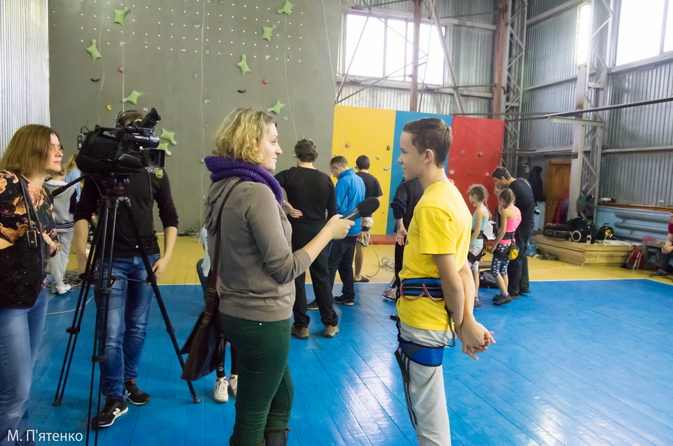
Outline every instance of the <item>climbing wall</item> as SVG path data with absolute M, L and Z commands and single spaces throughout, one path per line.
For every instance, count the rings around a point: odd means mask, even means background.
M 52 126 L 61 134 L 66 156 L 74 154 L 76 137 L 83 125 L 92 130 L 95 125 L 113 126 L 118 112 L 129 109 L 146 110 L 155 107 L 163 119 L 156 125 L 156 134 L 161 137 L 161 147 L 169 152 L 166 163 L 181 220 L 180 231 L 200 227 L 203 200 L 209 181 L 201 159 L 211 152 L 214 132 L 223 119 L 234 107 L 252 105 L 267 109 L 277 117 L 281 146 L 285 151 L 279 163 L 280 170 L 293 165 L 292 150 L 296 140 L 302 137 L 313 138 L 323 154 L 317 165 L 326 171 L 332 136 L 335 67 L 340 29 L 340 0 L 171 0 L 153 1 L 63 0 L 49 4 L 51 110 Z

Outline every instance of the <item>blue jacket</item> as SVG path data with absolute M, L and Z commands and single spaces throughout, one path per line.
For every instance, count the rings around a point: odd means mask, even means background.
M 356 208 L 357 204 L 365 199 L 365 187 L 364 183 L 360 177 L 356 175 L 353 168 L 343 171 L 339 176 L 335 189 L 335 194 L 337 209 L 337 213 L 343 215 L 351 211 Z M 355 220 L 353 225 L 348 232 L 348 236 L 356 235 L 360 233 L 362 228 L 361 224 L 362 218 Z

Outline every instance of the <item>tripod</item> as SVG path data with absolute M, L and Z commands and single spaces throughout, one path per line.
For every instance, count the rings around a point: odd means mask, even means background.
M 87 299 L 91 285 L 95 280 L 94 295 L 98 303 L 95 324 L 87 422 L 87 445 L 89 438 L 96 364 L 105 361 L 105 342 L 108 322 L 109 300 L 114 282 L 118 280 L 126 280 L 112 275 L 113 251 L 112 241 L 115 233 L 120 203 L 125 211 L 134 235 L 136 245 L 139 249 L 147 276 L 146 282 L 151 286 L 179 362 L 183 369 L 184 363 L 167 311 L 162 298 L 149 260 L 131 209 L 131 203 L 124 193 L 124 186 L 128 181 L 128 175 L 120 174 L 100 179 L 105 187 L 105 194 L 101 200 L 98 212 L 98 221 L 82 278 L 82 283 L 71 326 L 66 329 L 69 337 L 59 378 L 53 405 L 60 406 L 63 398 L 83 317 Z M 194 403 L 200 402 L 191 382 L 187 382 Z M 97 413 L 100 410 L 102 380 L 98 381 Z M 98 436 L 98 428 L 96 428 L 96 443 Z

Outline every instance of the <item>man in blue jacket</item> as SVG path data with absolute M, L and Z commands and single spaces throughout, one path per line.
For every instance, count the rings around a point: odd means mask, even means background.
M 343 284 L 342 295 L 334 297 L 334 302 L 353 307 L 355 294 L 353 264 L 356 240 L 361 231 L 361 218 L 357 218 L 344 239 L 332 241 L 329 259 L 330 278 L 333 287 L 337 269 Z M 347 159 L 342 156 L 334 156 L 330 162 L 330 171 L 333 176 L 338 179 L 335 189 L 335 195 L 338 214 L 344 215 L 356 208 L 357 204 L 365 199 L 365 186 L 363 180 L 355 174 L 354 169 L 349 167 Z

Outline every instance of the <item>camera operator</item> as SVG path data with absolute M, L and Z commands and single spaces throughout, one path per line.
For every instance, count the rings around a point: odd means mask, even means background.
M 143 405 L 150 401 L 150 395 L 138 389 L 135 381 L 138 374 L 138 366 L 146 335 L 146 330 L 153 291 L 151 285 L 146 282 L 147 275 L 143 260 L 132 229 L 132 224 L 126 211 L 118 211 L 114 233 L 108 234 L 106 244 L 112 248 L 112 265 L 111 274 L 114 278 L 107 308 L 107 324 L 104 340 L 101 336 L 104 327 L 99 327 L 98 340 L 104 342 L 105 354 L 101 367 L 101 387 L 106 399 L 104 409 L 91 421 L 92 429 L 110 427 L 117 418 L 128 411 L 127 402 L 137 405 Z M 157 280 L 162 275 L 171 259 L 177 235 L 178 216 L 172 199 L 169 178 L 163 169 L 145 167 L 128 175 L 128 182 L 125 187 L 125 195 L 130 201 L 134 219 L 137 224 L 141 239 Z M 90 220 L 105 192 L 105 186 L 99 177 L 90 177 L 85 180 L 75 216 L 74 242 L 76 246 L 79 272 L 83 274 L 87 260 L 86 244 Z M 164 230 L 164 252 L 161 256 L 154 229 L 153 218 L 153 206 L 155 200 L 158 204 L 160 217 Z M 115 126 L 122 128 L 140 121 L 144 115 L 136 111 L 127 111 L 119 116 Z M 108 263 L 99 261 L 91 268 L 97 272 L 107 271 Z M 105 311 L 101 297 L 96 295 L 96 305 L 100 310 Z M 111 212 L 107 226 L 112 228 L 111 221 L 114 216 Z

